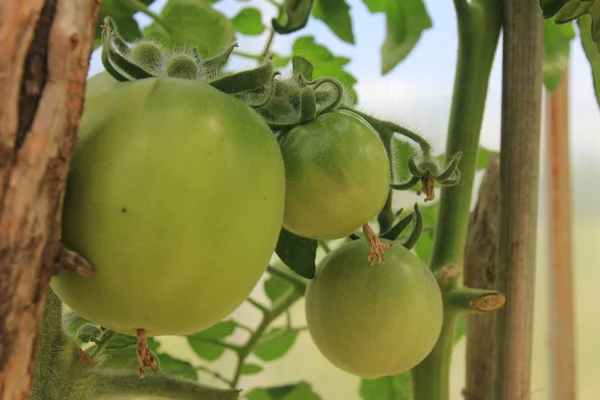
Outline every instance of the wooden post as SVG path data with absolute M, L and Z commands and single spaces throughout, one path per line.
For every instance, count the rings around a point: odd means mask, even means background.
M 550 211 L 549 218 L 551 224 L 550 237 L 550 303 L 551 365 L 552 397 L 557 400 L 572 400 L 576 398 L 576 375 L 575 371 L 574 336 L 573 276 L 572 269 L 572 215 L 569 143 L 569 81 L 568 70 L 566 70 L 559 85 L 553 94 L 549 95 L 547 111 L 549 170 Z
M 504 0 L 502 4 L 503 10 L 503 43 L 502 111 L 500 165 L 500 192 L 497 290 L 506 294 L 506 306 L 495 313 L 494 400 L 528 400 L 530 396 L 533 312 L 537 226 L 542 80 L 543 23 L 538 0 Z
M 30 397 L 44 304 L 60 240 L 61 209 L 67 172 L 83 106 L 88 63 L 93 46 L 98 9 L 101 0 L 0 0 L 0 400 L 24 400 Z

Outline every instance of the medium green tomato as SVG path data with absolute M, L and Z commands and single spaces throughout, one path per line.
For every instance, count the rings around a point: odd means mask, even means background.
M 372 379 L 404 372 L 415 366 L 426 357 L 435 345 L 441 330 L 443 313 L 441 292 L 432 273 L 422 261 L 401 245 L 385 249 L 386 263 L 372 266 L 368 261 L 369 247 L 363 238 L 344 244 L 327 255 L 319 265 L 314 279 L 308 283 L 305 302 L 307 325 L 315 345 L 328 360 L 340 369 L 366 379 Z
M 286 178 L 286 200 L 283 226 L 291 232 L 303 237 L 319 239 L 334 239 L 348 235 L 372 218 L 383 208 L 389 191 L 390 175 L 387 155 L 384 147 L 375 130 L 361 117 L 349 111 L 339 110 L 321 115 L 311 122 L 295 127 L 281 137 L 279 143 L 285 164 Z
M 276 244 L 282 221 L 285 189 L 283 161 L 276 140 L 267 125 L 255 112 L 240 101 L 200 82 L 170 78 L 151 79 L 117 84 L 87 99 L 81 127 L 68 178 L 63 219 L 63 241 L 67 247 L 79 253 L 91 263 L 95 270 L 93 277 L 83 279 L 65 270 L 52 280 L 52 288 L 74 312 L 96 323 L 125 334 L 135 334 L 137 328 L 144 328 L 148 335 L 183 335 L 202 330 L 218 322 L 237 308 L 251 291 L 265 270 Z

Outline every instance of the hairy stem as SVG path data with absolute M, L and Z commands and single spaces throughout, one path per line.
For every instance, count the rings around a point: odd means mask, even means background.
M 462 151 L 461 170 L 462 179 L 460 185 L 442 188 L 440 209 L 431 264 L 431 269 L 435 271 L 450 263 L 462 264 L 476 164 L 480 133 L 484 110 L 489 78 L 500 31 L 501 21 L 501 2 L 497 0 L 474 0 L 470 2 L 455 0 L 459 34 L 459 45 L 457 65 L 446 151 L 446 159 L 450 159 L 455 153 Z M 449 375 L 455 327 L 456 313 L 446 311 L 441 335 L 433 350 L 426 359 L 412 370 L 414 385 L 414 400 L 449 400 Z M 452 279 L 445 284 L 444 290 L 456 287 L 459 279 Z

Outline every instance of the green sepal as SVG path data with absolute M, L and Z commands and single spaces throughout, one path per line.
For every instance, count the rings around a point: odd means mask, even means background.
M 275 86 L 276 88 L 275 77 L 281 74 L 277 70 L 272 74 L 270 82 L 266 85 L 252 91 L 242 93 L 234 94 L 235 97 L 241 100 L 245 103 L 252 108 L 258 108 L 263 107 L 273 100 L 275 92 Z
M 556 24 L 562 24 L 567 23 L 589 12 L 593 4 L 593 1 L 570 0 L 556 12 L 555 20 L 554 20 Z M 544 18 L 547 18 L 544 14 Z
M 411 189 L 414 185 L 418 183 L 420 179 L 419 177 L 413 176 L 408 181 L 401 183 L 394 183 L 390 184 L 390 187 L 395 190 L 407 190 Z
M 209 81 L 210 85 L 223 92 L 229 94 L 233 94 L 251 91 L 258 89 L 268 84 L 272 77 L 274 71 L 274 67 L 271 58 L 266 58 L 264 63 L 256 68 L 222 76 Z
M 118 28 L 115 21 L 111 17 L 107 16 L 103 19 L 106 26 L 107 25 L 111 32 L 111 43 L 115 45 L 118 51 L 125 55 L 129 55 L 130 49 L 126 42 L 119 33 Z
M 215 56 L 201 61 L 208 74 L 214 73 L 218 73 L 228 61 L 230 56 L 234 49 L 238 46 L 238 42 L 234 42 L 223 51 Z M 196 47 L 196 53 L 199 60 L 200 56 Z
M 309 18 L 313 4 L 313 0 L 284 0 L 282 7 L 282 10 L 286 18 L 285 25 L 279 22 L 277 18 L 272 18 L 272 26 L 275 31 L 280 34 L 288 34 L 299 30 L 305 27 Z
M 301 102 L 300 109 L 300 116 L 299 123 L 305 123 L 311 121 L 316 118 L 317 112 L 317 108 L 315 92 L 311 87 L 306 87 L 302 89 L 300 97 Z
M 103 61 L 106 60 L 109 64 L 114 64 L 122 71 L 130 76 L 134 79 L 141 79 L 155 77 L 153 75 L 139 66 L 129 60 L 113 48 L 112 31 L 110 24 L 104 26 L 104 37 L 102 50 L 103 54 Z M 105 51 L 107 56 L 104 56 Z M 111 72 L 107 68 L 107 71 Z
M 423 228 L 423 218 L 417 203 L 415 203 L 414 208 L 415 223 L 411 234 L 407 240 L 403 244 L 404 247 L 408 249 L 412 249 L 418 241 L 421 235 Z
M 393 241 L 397 240 L 400 235 L 409 225 L 415 218 L 415 213 L 411 213 L 406 216 L 397 223 L 388 231 L 381 235 L 381 238 L 386 239 Z
M 316 107 L 316 111 L 317 115 L 323 114 L 334 110 L 338 108 L 342 102 L 344 97 L 344 89 L 341 83 L 336 79 L 329 77 L 323 77 L 308 83 L 311 88 L 312 87 L 315 92 L 315 96 L 317 104 Z

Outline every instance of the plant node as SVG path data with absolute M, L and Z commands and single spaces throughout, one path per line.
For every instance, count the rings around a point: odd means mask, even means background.
M 369 246 L 369 253 L 368 260 L 371 265 L 374 265 L 376 259 L 378 263 L 385 263 L 385 254 L 384 249 L 389 247 L 393 247 L 395 243 L 385 243 L 381 242 L 373 230 L 367 222 L 362 227 L 362 231 L 365 238 Z
M 146 333 L 144 329 L 137 329 L 137 351 L 139 363 L 139 368 L 138 370 L 140 379 L 143 379 L 145 375 L 145 368 L 149 368 L 153 371 L 156 371 L 158 367 L 158 363 L 153 357 L 148 344 L 146 336 Z
M 435 277 L 440 287 L 444 286 L 450 281 L 455 279 L 459 277 L 463 270 L 455 263 L 448 263 L 442 268 L 435 272 Z

